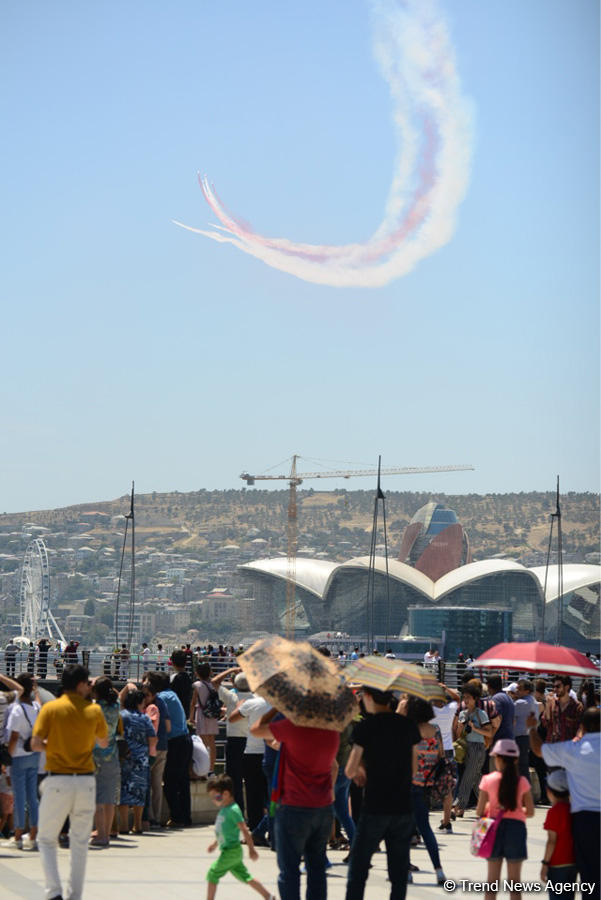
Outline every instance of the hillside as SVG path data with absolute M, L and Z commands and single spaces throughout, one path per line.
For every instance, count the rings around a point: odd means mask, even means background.
M 241 545 L 252 539 L 264 539 L 269 553 L 285 552 L 288 491 L 239 490 L 155 493 L 136 496 L 136 540 L 139 547 L 157 550 L 172 550 L 201 559 L 208 547 L 219 543 Z M 529 565 L 544 562 L 549 538 L 550 515 L 556 506 L 554 492 L 480 495 L 452 495 L 390 491 L 386 498 L 389 554 L 396 556 L 403 530 L 417 509 L 430 500 L 436 500 L 455 510 L 468 533 L 475 560 L 497 555 L 514 557 Z M 334 560 L 369 552 L 374 496 L 369 490 L 322 492 L 300 489 L 298 509 L 299 555 L 305 550 L 325 553 Z M 50 510 L 42 510 L 0 515 L 0 532 L 6 533 L 30 523 L 48 528 L 53 532 L 85 531 L 92 545 L 115 533 L 123 523 L 113 518 L 128 512 L 130 498 L 126 495 L 114 500 Z M 599 495 L 590 493 L 570 493 L 561 498 L 565 561 L 598 561 L 599 541 Z M 384 540 L 380 517 L 380 543 Z

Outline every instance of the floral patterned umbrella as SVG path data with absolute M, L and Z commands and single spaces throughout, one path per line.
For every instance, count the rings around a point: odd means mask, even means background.
M 266 699 L 296 725 L 340 731 L 358 714 L 358 705 L 337 664 L 331 659 L 322 655 L 307 642 L 294 642 L 278 636 L 271 636 L 256 642 L 237 660 L 246 676 L 251 690 Z

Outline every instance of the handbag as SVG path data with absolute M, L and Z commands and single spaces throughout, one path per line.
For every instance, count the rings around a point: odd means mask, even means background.
M 27 722 L 31 730 L 31 734 L 27 738 L 23 740 L 23 750 L 28 753 L 33 752 L 31 746 L 31 739 L 33 732 L 33 726 L 25 710 L 25 706 L 21 703 L 21 707 L 25 716 Z
M 484 745 L 487 750 L 491 747 L 494 741 L 494 733 L 489 735 L 483 735 Z M 478 713 L 478 727 L 482 727 L 480 721 L 479 710 Z M 487 711 L 483 710 L 485 712 L 486 712 L 489 719 L 490 724 L 490 718 Z
M 460 765 L 464 763 L 467 751 L 467 738 L 463 735 L 455 741 L 453 743 L 454 756 L 456 763 Z
M 505 810 L 501 809 L 495 818 L 486 817 L 482 817 L 478 819 L 473 828 L 470 841 L 470 853 L 474 856 L 489 859 L 493 850 L 498 827 L 504 814 Z
M 455 767 L 453 762 L 445 756 L 441 757 L 424 782 L 424 786 L 428 791 L 431 808 L 436 808 L 441 806 L 445 797 L 453 790 L 455 783 Z

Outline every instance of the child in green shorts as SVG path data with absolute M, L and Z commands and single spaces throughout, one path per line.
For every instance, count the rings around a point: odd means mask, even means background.
M 233 793 L 233 782 L 229 776 L 224 775 L 211 778 L 208 783 L 207 790 L 213 802 L 219 809 L 215 824 L 216 840 L 208 846 L 208 852 L 213 852 L 219 845 L 220 853 L 219 857 L 208 870 L 206 878 L 208 883 L 207 900 L 213 900 L 220 879 L 228 872 L 241 881 L 246 883 L 255 890 L 266 900 L 276 900 L 275 896 L 268 891 L 260 882 L 253 878 L 244 864 L 242 848 L 240 840 L 241 831 L 249 848 L 249 856 L 253 861 L 258 859 L 258 854 L 254 846 L 251 834 L 244 820 L 239 806 L 235 803 Z

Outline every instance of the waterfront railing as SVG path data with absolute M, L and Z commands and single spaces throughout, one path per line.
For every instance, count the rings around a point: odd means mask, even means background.
M 128 659 L 114 653 L 79 648 L 75 656 L 58 654 L 53 649 L 47 655 L 31 654 L 27 649 L 19 650 L 13 655 L 0 650 L 0 672 L 11 677 L 23 672 L 34 675 L 41 682 L 60 682 L 64 666 L 75 663 L 84 665 L 89 671 L 91 678 L 107 674 L 117 685 L 129 680 L 141 683 L 144 672 L 151 670 L 173 673 L 169 653 L 131 654 Z M 426 666 L 437 678 L 451 688 L 458 689 L 461 685 L 466 669 L 465 663 L 441 662 L 435 666 Z M 237 657 L 230 655 L 220 656 L 193 654 L 188 669 L 190 675 L 195 678 L 194 666 L 202 662 L 209 662 L 214 675 L 237 665 Z M 532 681 L 538 676 L 533 673 L 514 671 L 471 668 L 473 676 L 485 681 L 488 674 L 500 674 L 506 684 L 528 676 Z M 598 692 L 601 688 L 601 673 L 591 679 L 573 678 L 573 686 L 576 691 L 584 680 L 592 680 Z M 342 666 L 349 660 L 334 658 Z M 554 673 L 548 673 L 547 681 L 550 685 Z

